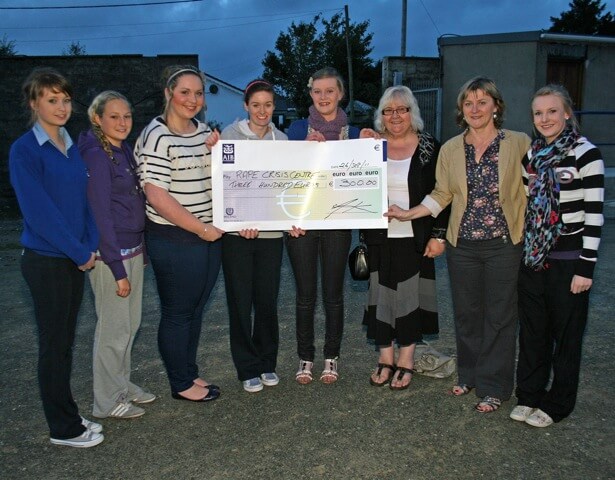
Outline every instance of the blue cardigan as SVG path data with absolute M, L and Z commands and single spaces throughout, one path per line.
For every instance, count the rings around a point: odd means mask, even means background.
M 98 235 L 92 214 L 87 202 L 87 190 L 88 172 L 77 148 L 66 133 L 67 145 L 67 155 L 63 154 L 48 138 L 40 126 L 33 128 L 14 142 L 10 149 L 9 160 L 10 181 L 15 191 L 24 220 L 24 228 L 21 238 L 22 245 L 42 255 L 54 257 L 69 258 L 77 265 L 83 265 L 90 259 L 91 253 L 96 251 L 98 243 Z

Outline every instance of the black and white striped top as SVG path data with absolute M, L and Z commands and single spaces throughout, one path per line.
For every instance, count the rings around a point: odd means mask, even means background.
M 569 258 L 562 252 L 579 252 L 574 258 L 577 262 L 575 274 L 588 278 L 592 278 L 601 236 L 602 226 L 604 222 L 603 215 L 604 191 L 604 165 L 601 152 L 584 137 L 580 137 L 566 158 L 560 162 L 556 170 L 556 176 L 560 190 L 559 195 L 560 211 L 565 227 L 552 252 L 553 258 Z M 529 176 L 527 168 L 531 155 L 531 149 L 523 159 L 523 180 L 527 195 Z
M 204 223 L 211 223 L 212 217 L 211 156 L 205 145 L 205 140 L 211 131 L 207 125 L 193 119 L 197 128 L 195 132 L 187 135 L 179 135 L 171 132 L 161 117 L 157 117 L 142 131 L 135 145 L 135 157 L 139 165 L 139 173 L 141 185 L 148 183 L 165 189 L 183 206 Z M 156 224 L 173 225 L 160 215 L 147 201 L 146 204 L 147 217 Z

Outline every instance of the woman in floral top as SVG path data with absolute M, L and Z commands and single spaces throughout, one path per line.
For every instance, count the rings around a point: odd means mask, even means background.
M 447 259 L 453 298 L 458 360 L 458 382 L 450 392 L 457 397 L 467 394 L 474 388 L 480 400 L 475 408 L 482 413 L 492 412 L 511 396 L 513 387 L 517 323 L 517 279 L 520 260 L 525 201 L 521 175 L 521 160 L 530 143 L 528 135 L 501 129 L 505 106 L 502 96 L 492 79 L 476 77 L 461 87 L 457 100 L 457 119 L 464 132 L 445 143 L 440 151 L 436 173 L 436 187 L 419 205 L 407 211 L 393 205 L 389 210 L 389 218 L 413 219 L 428 215 L 436 216 L 451 203 L 451 211 L 447 234 Z

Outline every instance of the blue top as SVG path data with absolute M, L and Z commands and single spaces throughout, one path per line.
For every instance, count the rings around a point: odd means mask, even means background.
M 14 142 L 9 152 L 9 164 L 10 180 L 16 194 L 24 220 L 24 228 L 21 238 L 22 245 L 42 255 L 69 258 L 77 265 L 82 265 L 88 262 L 92 253 L 96 251 L 98 243 L 98 235 L 92 214 L 88 205 L 86 192 L 88 177 L 88 172 L 77 148 L 64 128 L 60 129 L 67 149 L 66 155 L 57 148 L 42 127 L 37 123 L 33 128 Z
M 289 140 L 305 140 L 307 136 L 309 123 L 307 119 L 302 119 L 293 121 L 286 132 Z M 355 139 L 359 138 L 360 130 L 359 128 L 349 125 L 349 130 L 348 135 L 349 139 Z

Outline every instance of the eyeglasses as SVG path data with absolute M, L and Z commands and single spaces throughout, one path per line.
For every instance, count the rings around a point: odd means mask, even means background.
M 400 116 L 404 114 L 409 112 L 411 109 L 408 107 L 398 107 L 394 109 L 392 108 L 387 108 L 383 109 L 381 113 L 385 116 L 391 116 L 395 114 L 399 115 Z

